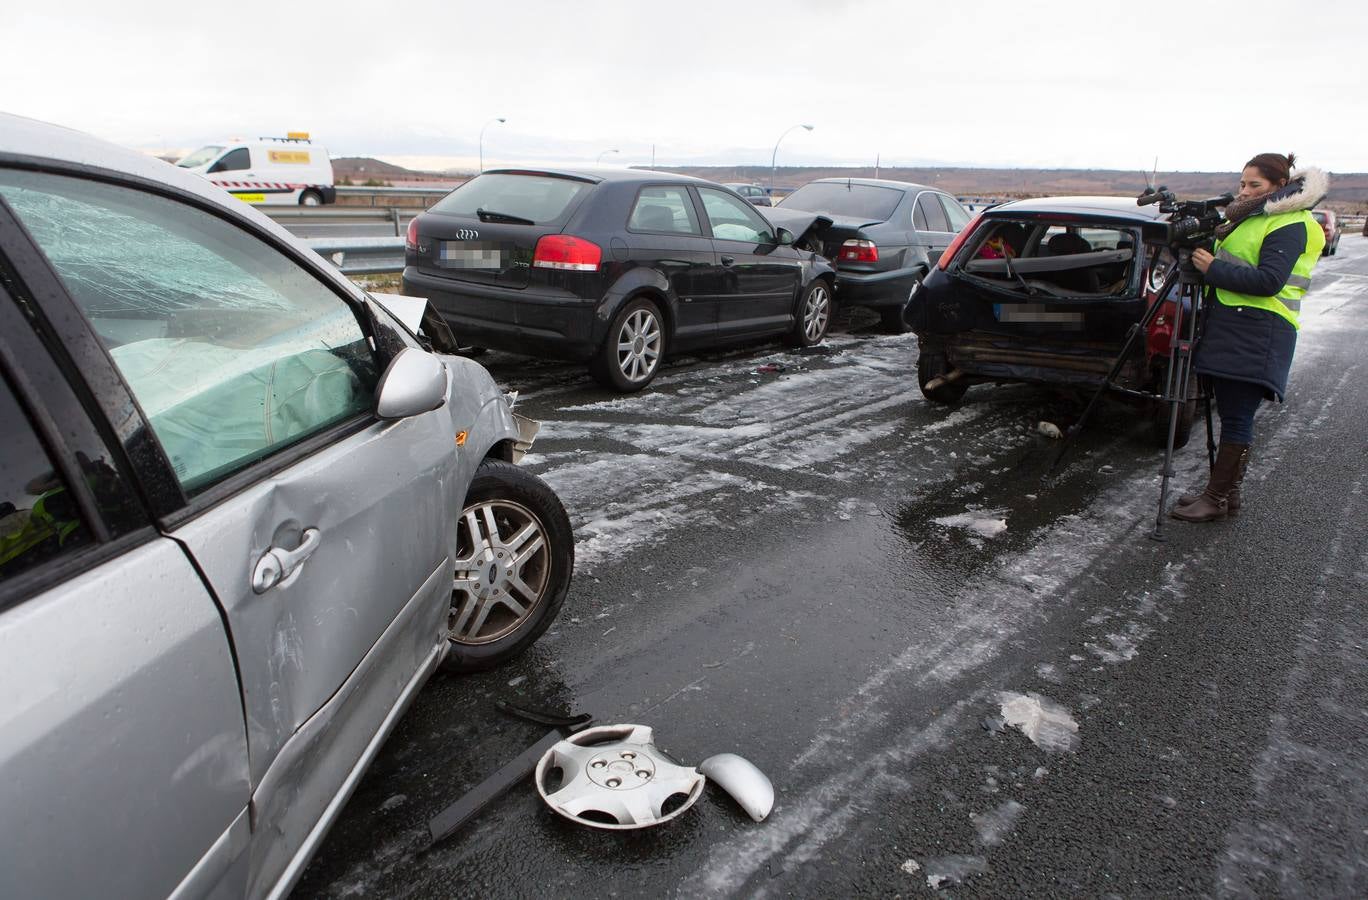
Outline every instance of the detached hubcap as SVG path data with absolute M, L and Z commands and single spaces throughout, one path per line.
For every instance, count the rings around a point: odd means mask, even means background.
M 465 510 L 458 528 L 458 551 L 449 624 L 449 640 L 465 644 L 480 644 L 495 641 L 516 630 L 532 613 L 541 601 L 549 579 L 549 548 L 544 528 L 535 515 L 519 504 L 504 500 L 491 500 L 475 504 Z
M 618 338 L 618 363 L 620 371 L 628 381 L 639 382 L 651 376 L 659 361 L 662 336 L 660 327 L 654 315 L 644 308 L 631 313 L 623 325 Z

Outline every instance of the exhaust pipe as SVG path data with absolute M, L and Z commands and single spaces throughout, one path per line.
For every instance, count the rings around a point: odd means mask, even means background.
M 965 376 L 965 372 L 957 367 L 948 373 L 936 377 L 927 383 L 924 390 L 929 391 L 933 391 L 944 385 L 952 383 Z

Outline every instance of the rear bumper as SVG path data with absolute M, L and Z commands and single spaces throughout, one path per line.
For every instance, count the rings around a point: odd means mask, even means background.
M 872 307 L 901 307 L 907 302 L 912 286 L 920 279 L 921 269 L 901 269 L 888 272 L 866 273 L 849 272 L 838 268 L 836 273 L 837 298 L 842 304 Z
M 1096 386 L 1100 384 L 1113 365 L 1121 347 L 1110 343 L 1080 342 L 1061 345 L 972 331 L 945 337 L 927 337 L 925 342 L 943 348 L 950 369 L 958 368 L 969 376 L 985 380 L 1022 381 L 1050 384 Z M 1147 381 L 1146 365 L 1142 355 L 1138 355 L 1124 365 L 1116 380 L 1120 386 L 1135 389 L 1143 388 Z
M 533 288 L 515 289 L 457 282 L 424 274 L 412 266 L 406 266 L 402 276 L 403 294 L 426 298 L 449 325 L 461 345 L 484 347 L 522 354 L 580 361 L 590 359 L 602 338 L 596 327 L 597 303 Z

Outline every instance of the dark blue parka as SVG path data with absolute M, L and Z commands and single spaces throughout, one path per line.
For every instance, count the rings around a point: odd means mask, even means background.
M 1256 383 L 1263 387 L 1269 399 L 1283 400 L 1297 338 L 1297 329 L 1284 318 L 1266 310 L 1249 306 L 1230 306 L 1217 301 L 1213 291 L 1208 291 L 1203 335 L 1194 358 L 1194 368 L 1198 373 Z M 1257 297 L 1274 297 L 1287 282 L 1297 260 L 1307 249 L 1308 235 L 1305 223 L 1295 222 L 1269 232 L 1260 247 L 1258 267 L 1239 266 L 1218 259 L 1212 262 L 1204 276 L 1205 286 Z M 1310 208 L 1324 196 L 1324 175 L 1312 169 L 1303 178 L 1301 191 L 1279 200 L 1277 213 Z

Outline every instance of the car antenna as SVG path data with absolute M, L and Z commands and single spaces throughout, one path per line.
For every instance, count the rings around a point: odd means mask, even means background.
M 1153 193 L 1157 182 L 1157 174 L 1158 158 L 1156 154 L 1154 164 L 1153 173 L 1145 176 L 1147 185 L 1147 193 Z

